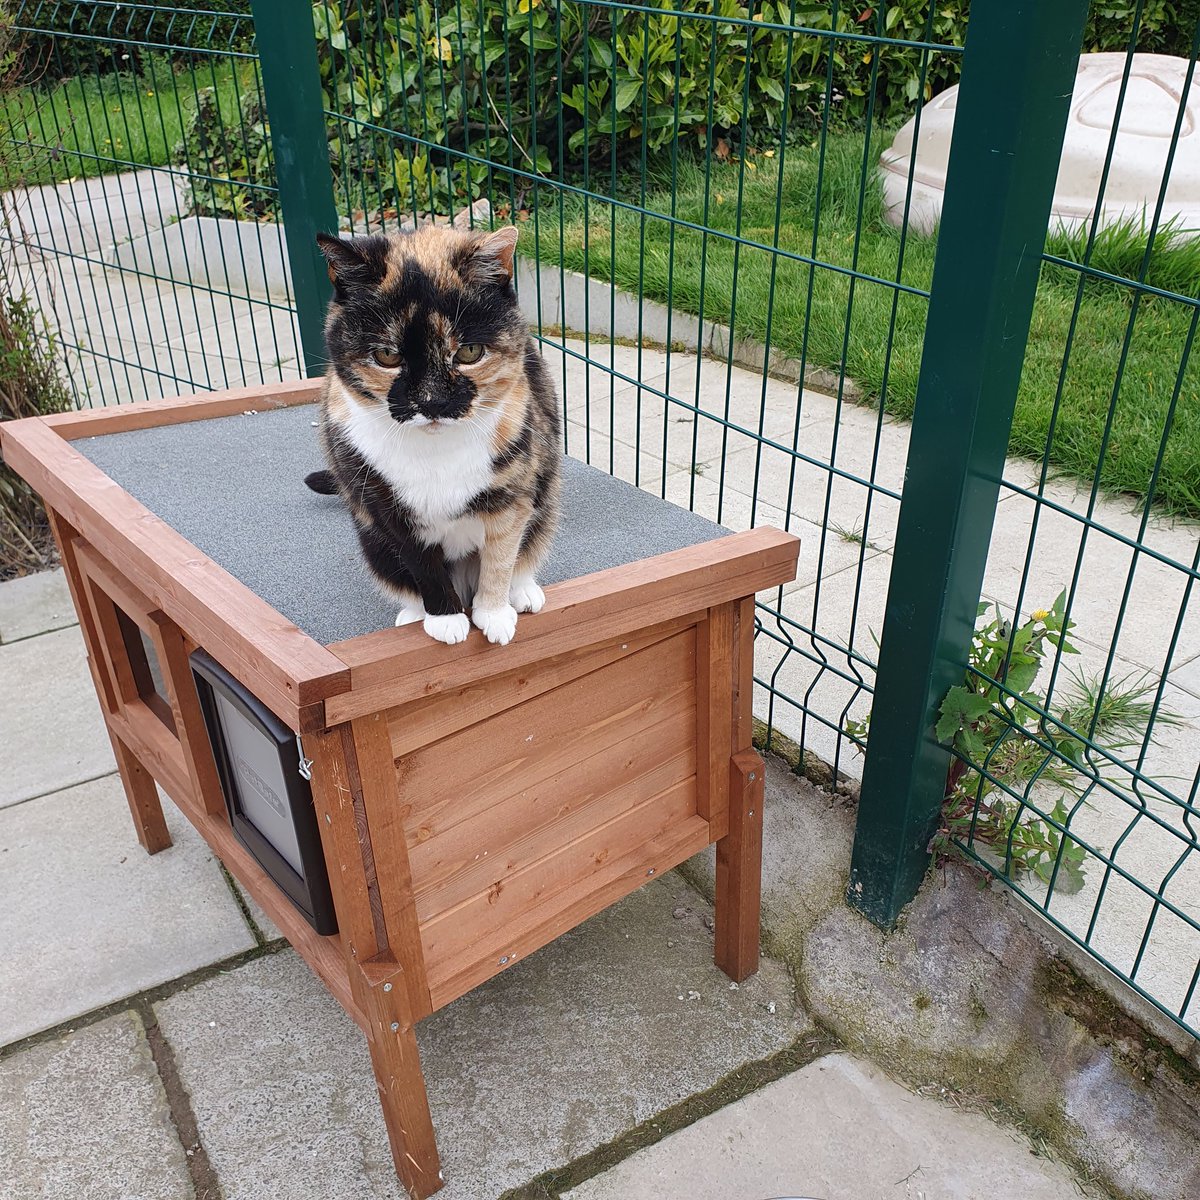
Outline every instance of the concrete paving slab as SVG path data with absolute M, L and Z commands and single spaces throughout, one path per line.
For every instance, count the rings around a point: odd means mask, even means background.
M 260 363 L 265 366 L 297 360 L 301 354 L 298 324 L 295 314 L 277 300 L 271 303 L 257 300 L 251 302 L 239 300 L 236 304 L 240 311 L 235 317 L 227 313 L 204 339 L 209 347 L 227 357 Z M 172 347 L 186 347 L 195 343 L 193 335 L 185 331 L 169 341 Z
M 127 268 L 150 272 L 167 271 L 181 285 L 195 284 L 234 294 L 283 297 L 289 294 L 290 270 L 285 256 L 282 230 L 278 225 L 192 215 L 159 229 L 150 229 L 125 241 L 106 253 L 108 260 Z
M 538 343 L 539 352 L 562 398 L 566 398 L 569 418 L 581 419 L 585 411 L 596 413 L 609 404 L 610 397 L 641 382 L 653 382 L 664 378 L 668 361 L 667 355 L 660 350 L 598 340 L 567 337 L 560 339 L 546 334 L 546 340 Z
M 711 934 L 703 924 L 708 907 L 677 875 L 650 885 L 420 1024 L 418 1033 L 446 1180 L 444 1200 L 489 1200 L 549 1168 L 572 1160 L 675 1102 L 712 1086 L 740 1064 L 768 1056 L 790 1044 L 810 1026 L 794 1005 L 792 981 L 778 963 L 766 960 L 757 976 L 735 990 L 711 962 Z M 170 1043 L 198 1120 L 202 1139 L 228 1200 L 265 1196 L 321 1196 L 324 1200 L 399 1197 L 364 1039 L 303 963 L 291 951 L 265 957 L 156 1004 L 160 1027 Z
M 673 1134 L 565 1194 L 572 1200 L 728 1200 L 732 1197 L 815 1197 L 827 1200 L 992 1200 L 1016 1196 L 1024 1200 L 1076 1200 L 1088 1194 L 1063 1165 L 1037 1154 L 1027 1139 L 984 1118 L 908 1092 L 868 1063 L 845 1055 L 827 1056 Z
M 5 1200 L 192 1200 L 193 1192 L 184 1151 L 171 1121 L 166 1099 L 139 1017 L 127 1011 L 60 1039 L 34 1046 L 0 1063 L 0 1146 L 3 1150 Z
M 186 215 L 187 205 L 183 198 L 182 180 L 171 170 L 152 169 L 86 178 L 69 185 L 69 198 L 83 227 L 93 232 L 97 246 L 105 248 L 178 221 Z
M 564 425 L 566 453 L 572 457 L 595 466 L 619 478 L 656 494 L 660 494 L 664 465 L 662 459 L 651 447 L 643 446 L 640 451 L 625 443 L 593 430 L 589 433 L 585 427 L 569 420 Z M 685 474 L 683 469 L 667 463 L 667 474 Z
M 300 372 L 295 360 L 265 363 L 224 358 L 202 352 L 134 342 L 112 341 L 110 348 L 114 357 L 106 357 L 104 352 L 94 354 L 86 347 L 95 343 L 88 341 L 78 357 L 78 367 L 73 374 L 72 383 L 84 404 L 95 406 L 195 393 L 300 378 Z M 194 344 L 203 344 L 211 337 L 212 329 L 193 334 Z
M 19 258 L 35 258 L 41 255 L 77 253 L 96 249 L 98 245 L 95 230 L 81 228 L 79 216 L 69 199 L 50 186 L 46 188 L 19 189 L 6 193 L 0 201 L 0 216 L 6 228 L 15 231 L 18 244 L 12 248 Z
M 0 774 L 0 808 L 115 771 L 115 763 L 87 663 L 82 637 L 77 625 L 0 647 L 0 739 L 0 746 L 5 747 L 4 769 Z
M 1171 676 L 1171 682 L 1181 689 L 1195 696 L 1200 697 L 1200 656 L 1197 656 L 1176 669 Z
M 863 536 L 879 549 L 890 549 L 894 542 L 900 502 L 887 492 L 898 493 L 902 485 L 907 456 L 908 426 L 884 422 L 876 438 L 875 414 L 846 403 L 839 408 L 831 399 L 810 393 L 807 397 L 795 455 L 790 451 L 791 435 L 787 436 L 786 449 L 749 445 L 728 455 L 724 470 L 730 486 L 752 495 L 757 478 L 759 497 L 783 507 L 791 495 L 791 512 L 816 524 L 826 524 L 851 536 Z
M 0 583 L 0 644 L 12 642 L 74 625 L 77 619 L 65 576 L 60 567 Z
M 103 332 L 104 342 L 93 338 L 92 343 L 102 350 L 111 338 L 162 347 L 165 343 L 196 346 L 198 332 L 204 331 L 203 345 L 216 346 L 211 330 L 222 321 L 236 317 L 247 309 L 246 302 L 212 292 L 202 291 L 190 292 L 170 286 L 167 282 L 132 271 L 111 268 L 102 273 L 96 270 L 95 275 L 101 276 L 106 299 L 113 309 L 112 320 Z M 160 349 L 160 357 L 168 357 Z
M 1190 564 L 1196 551 L 1197 539 L 1200 535 L 1200 522 L 1186 517 L 1171 515 L 1157 509 L 1147 515 L 1132 495 L 1101 492 L 1094 501 L 1093 518 L 1097 523 L 1176 561 Z M 1091 496 L 1091 480 L 1083 481 L 1060 475 L 1049 474 L 1046 483 L 1041 482 L 1042 462 L 1009 458 L 1004 467 L 1004 483 L 1000 494 L 1002 502 L 1013 499 L 1016 487 L 1041 496 L 1051 503 L 1080 514 L 1086 513 L 1093 502 Z M 1031 503 L 1026 496 L 1023 503 Z
M 642 369 L 628 372 L 647 386 L 641 389 L 620 382 L 611 404 L 609 379 L 592 380 L 590 394 L 583 388 L 571 389 L 566 396 L 568 417 L 585 423 L 589 418 L 593 429 L 611 433 L 631 445 L 640 440 L 662 450 L 665 435 L 667 460 L 681 466 L 714 461 L 758 444 L 758 435 L 790 447 L 798 418 L 802 426 L 810 418 L 794 384 L 752 374 L 713 360 L 680 353 L 664 354 L 643 350 Z M 593 359 L 600 347 L 592 347 Z
M 1078 937 L 1087 938 L 1093 951 L 1136 979 L 1139 986 L 1194 1025 L 1200 1024 L 1200 989 L 1188 999 L 1200 953 L 1200 856 L 1195 850 L 1194 820 L 1183 805 L 1166 800 L 1153 786 L 1137 787 L 1128 771 L 1111 766 L 1103 773 L 1113 789 L 1096 788 L 1071 819 L 1071 829 L 1079 838 L 1115 864 L 1116 870 L 1107 872 L 1104 860 L 1088 856 L 1082 889 L 1074 893 L 1056 889 L 1050 903 L 1051 914 Z M 1200 768 L 1200 746 L 1195 733 L 1200 724 L 1200 699 L 1172 687 L 1165 688 L 1161 706 L 1183 722 L 1178 726 L 1160 725 L 1142 763 L 1142 772 L 1185 801 Z M 1048 888 L 1041 880 L 1022 880 L 1032 898 L 1043 903 Z M 1123 760 L 1136 764 L 1140 756 L 1138 747 L 1120 753 Z M 1044 804 L 1054 796 L 1043 789 L 1034 796 Z M 1160 893 L 1172 907 L 1156 902 Z
M 667 476 L 666 499 L 733 530 L 743 530 L 766 525 L 790 531 L 801 539 L 795 580 L 783 588 L 786 595 L 814 582 L 819 577 L 827 577 L 857 564 L 862 553 L 861 545 L 854 537 L 821 527 L 793 514 L 789 519 L 781 508 L 736 487 L 733 478 L 722 479 L 719 464 L 710 464 L 694 475 L 688 471 L 679 471 Z M 777 595 L 776 589 L 770 589 L 760 595 L 764 602 L 774 606 Z M 865 551 L 867 558 L 883 552 L 872 544 Z
M 1048 607 L 1062 590 L 1071 588 L 1074 575 L 1079 576 L 1071 611 L 1078 637 L 1104 649 L 1116 643 L 1120 655 L 1146 670 L 1161 672 L 1174 642 L 1174 662 L 1185 662 L 1200 653 L 1200 606 L 1188 602 L 1188 578 L 1184 571 L 1147 556 L 1096 529 L 1088 529 L 1077 517 L 1043 507 L 1039 515 L 1031 558 L 1028 549 L 1037 503 L 1022 495 L 1012 495 L 998 506 L 984 584 L 986 594 L 998 597 L 1010 612 L 1020 595 L 1028 558 L 1028 579 L 1024 586 L 1022 608 Z M 1156 539 L 1177 562 L 1192 564 L 1199 532 L 1174 526 L 1170 532 L 1159 530 Z M 1095 513 L 1098 521 L 1118 520 L 1121 514 L 1115 504 Z M 1086 497 L 1074 511 L 1086 511 Z
M 0 811 L 0 946 L 4 946 L 5 964 L 0 976 L 0 1046 L 254 947 L 254 940 L 209 848 L 172 806 L 166 811 L 175 846 L 149 857 L 137 842 L 119 778 L 114 775 Z

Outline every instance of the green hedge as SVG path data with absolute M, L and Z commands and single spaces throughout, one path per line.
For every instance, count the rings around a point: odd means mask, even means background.
M 886 125 L 897 125 L 913 112 L 919 99 L 939 92 L 958 78 L 960 55 L 952 52 L 925 54 L 914 46 L 825 38 L 704 20 L 704 15 L 787 25 L 960 47 L 970 6 L 965 0 L 910 0 L 842 5 L 772 0 L 748 6 L 738 0 L 706 0 L 660 5 L 687 11 L 688 16 L 549 0 L 468 0 L 451 5 L 421 0 L 386 9 L 369 0 L 316 0 L 314 12 L 328 107 L 342 116 L 331 140 L 352 207 L 445 208 L 450 200 L 477 193 L 489 171 L 443 148 L 562 178 L 578 178 L 586 164 L 598 170 L 656 160 L 680 133 L 684 144 L 703 151 L 710 136 L 737 153 L 743 124 L 750 144 L 765 147 L 785 136 L 810 140 L 825 114 L 826 87 L 832 71 L 832 118 L 843 124 L 860 123 L 869 115 Z M 1144 0 L 1138 44 L 1141 49 L 1188 55 L 1200 10 L 1200 0 Z M 1093 5 L 1085 41 L 1086 49 L 1124 50 L 1133 26 L 1137 0 L 1104 0 Z M 419 137 L 428 147 L 398 142 L 380 129 Z
M 22 77 L 52 84 L 66 78 L 144 71 L 148 59 L 170 52 L 177 65 L 194 65 L 209 53 L 219 54 L 223 52 L 253 53 L 255 33 L 249 15 L 249 0 L 180 0 L 170 5 L 140 3 L 140 8 L 112 0 L 63 4 L 51 0 L 8 0 L 5 6 L 12 24 L 17 28 L 22 61 Z

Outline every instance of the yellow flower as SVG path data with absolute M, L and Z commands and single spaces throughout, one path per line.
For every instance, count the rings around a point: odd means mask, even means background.
M 1037 621 L 1044 621 L 1050 614 L 1048 610 L 1038 608 L 1031 613 L 1031 619 Z

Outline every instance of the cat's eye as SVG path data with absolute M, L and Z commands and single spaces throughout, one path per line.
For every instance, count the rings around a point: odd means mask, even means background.
M 373 357 L 377 364 L 385 368 L 392 369 L 398 367 L 401 361 L 401 355 L 397 350 L 381 348 L 373 351 Z
M 468 365 L 476 363 L 482 358 L 484 350 L 483 344 L 477 343 L 468 343 L 460 346 L 456 352 L 454 358 L 457 363 Z

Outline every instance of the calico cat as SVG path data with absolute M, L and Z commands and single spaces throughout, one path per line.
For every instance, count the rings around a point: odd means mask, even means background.
M 348 239 L 319 235 L 334 291 L 325 326 L 330 364 L 321 401 L 321 439 L 330 469 L 311 473 L 305 481 L 317 492 L 340 495 L 352 514 L 366 562 L 379 583 L 402 602 L 396 625 L 420 620 L 429 636 L 451 645 L 466 640 L 471 619 L 491 643 L 507 644 L 515 634 L 518 613 L 540 611 L 545 597 L 534 576 L 548 550 L 559 512 L 561 431 L 554 387 L 521 314 L 512 283 L 517 228 L 474 231 L 432 224 L 409 233 Z

